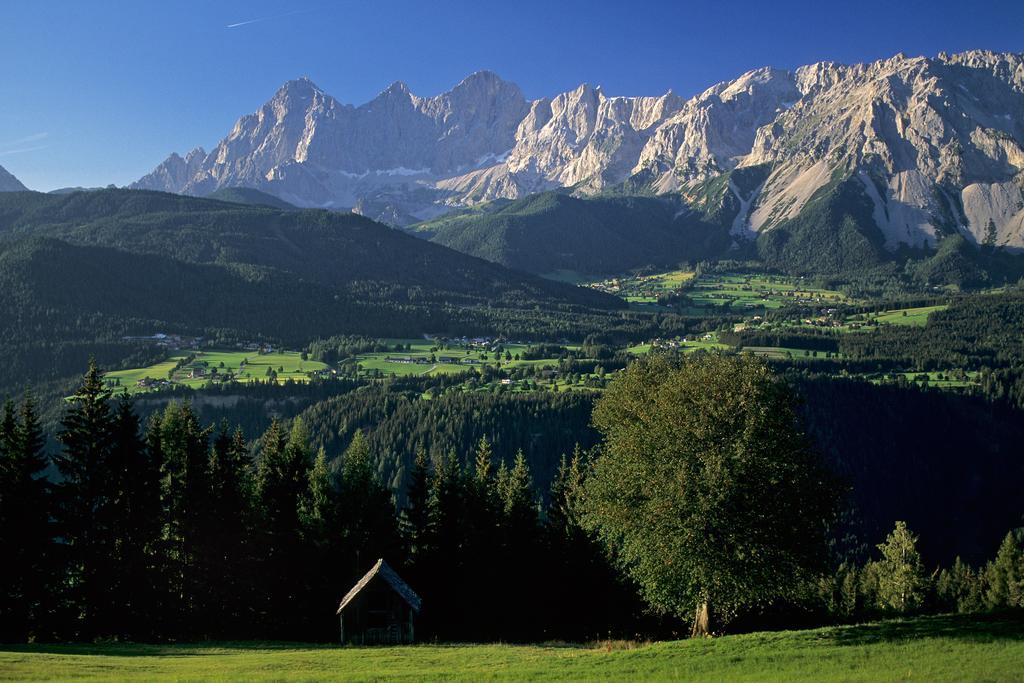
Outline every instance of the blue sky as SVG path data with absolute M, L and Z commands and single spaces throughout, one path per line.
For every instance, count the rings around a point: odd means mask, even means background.
M 761 2 L 520 0 L 360 0 L 275 2 L 110 0 L 94 1 L 0 0 L 0 163 L 33 189 L 129 183 L 148 171 L 173 151 L 184 152 L 199 144 L 210 150 L 242 114 L 256 110 L 287 79 L 305 75 L 343 102 L 362 104 L 395 80 L 405 81 L 416 94 L 431 95 L 447 89 L 473 71 L 486 68 L 518 84 L 529 98 L 551 95 L 588 81 L 613 95 L 661 94 L 669 89 L 688 97 L 714 83 L 763 65 L 791 68 L 816 61 L 863 62 L 902 52 L 914 55 L 979 48 L 1024 52 L 1024 4 L 1021 0 L 836 2 L 830 0 Z

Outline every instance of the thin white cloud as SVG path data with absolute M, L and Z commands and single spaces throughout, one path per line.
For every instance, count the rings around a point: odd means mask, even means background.
M 312 8 L 305 10 L 299 10 L 277 15 L 262 17 L 230 24 L 226 25 L 225 28 L 231 29 L 253 24 L 287 17 L 312 12 Z
M 25 148 L 11 149 L 0 151 L 0 157 L 42 150 L 49 148 L 49 145 L 44 145 L 42 146 L 37 146 Z
M 0 148 L 8 148 L 32 143 L 40 141 L 48 137 L 50 133 L 46 132 L 42 132 L 34 134 L 19 139 L 0 144 Z

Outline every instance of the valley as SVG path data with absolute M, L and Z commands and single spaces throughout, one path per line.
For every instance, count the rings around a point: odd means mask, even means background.
M 821 4 L 812 11 L 789 0 L 721 6 L 523 3 L 221 3 L 60 6 L 44 0 L 0 6 L 9 31 L 0 45 L 7 95 L 0 121 L 0 642 L 0 680 L 1020 680 L 1024 664 L 1024 47 L 1024 9 L 1004 0 L 909 9 L 898 3 Z

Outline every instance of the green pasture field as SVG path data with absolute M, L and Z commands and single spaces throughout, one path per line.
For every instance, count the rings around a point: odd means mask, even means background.
M 530 366 L 539 367 L 549 367 L 557 365 L 559 359 L 515 360 L 505 360 L 506 351 L 511 356 L 521 355 L 529 347 L 524 344 L 503 344 L 500 359 L 496 358 L 496 354 L 487 350 L 471 348 L 462 348 L 454 345 L 447 349 L 437 341 L 422 339 L 384 339 L 384 343 L 392 347 L 397 344 L 408 345 L 410 350 L 367 353 L 356 356 L 355 360 L 363 371 L 379 371 L 386 375 L 398 376 L 452 374 L 467 372 L 476 367 L 490 366 L 511 369 Z M 454 364 L 437 362 L 430 363 L 432 354 L 436 362 L 441 356 L 458 359 L 460 363 Z M 426 363 L 404 363 L 387 358 L 407 358 L 426 360 Z M 463 358 L 478 361 L 474 364 L 462 364 Z M 568 345 L 567 349 L 575 348 Z
M 868 319 L 876 320 L 880 324 L 889 324 L 915 326 L 925 326 L 929 315 L 934 312 L 944 310 L 949 307 L 946 305 L 937 305 L 934 306 L 900 309 L 882 312 L 877 314 L 869 314 Z
M 550 363 L 558 361 L 514 360 L 505 360 L 506 351 L 511 355 L 521 354 L 527 348 L 525 344 L 503 344 L 500 361 L 494 352 L 482 349 L 464 348 L 454 345 L 448 348 L 438 342 L 427 339 L 383 339 L 384 343 L 392 347 L 398 344 L 410 346 L 409 350 L 387 351 L 368 353 L 361 353 L 354 358 L 362 371 L 379 371 L 384 374 L 399 377 L 407 377 L 411 375 L 434 375 L 463 373 L 477 367 L 499 365 L 503 368 L 516 368 L 546 362 Z M 470 358 L 477 361 L 475 365 L 452 364 L 436 361 L 441 356 L 448 356 L 459 359 Z M 426 360 L 423 364 L 410 364 L 387 359 L 407 357 Z M 435 362 L 429 361 L 432 354 Z M 432 347 L 439 350 L 431 352 Z
M 289 380 L 300 382 L 310 381 L 310 373 L 328 368 L 324 363 L 312 360 L 302 360 L 300 353 L 288 351 L 260 354 L 256 351 L 211 350 L 196 352 L 193 363 L 175 372 L 172 383 L 200 389 L 210 382 L 209 370 L 216 368 L 219 374 L 233 373 L 237 382 L 245 383 L 268 380 L 267 369 L 273 369 L 277 374 L 277 382 L 283 383 Z M 188 357 L 187 353 L 179 353 L 167 360 L 148 367 L 108 372 L 103 376 L 109 384 L 128 389 L 129 393 L 143 392 L 147 390 L 136 385 L 137 381 L 147 377 L 164 381 L 178 361 Z M 189 368 L 205 362 L 207 376 L 188 378 Z
M 837 291 L 812 287 L 804 283 L 801 278 L 777 275 L 747 274 L 703 274 L 687 288 L 686 293 L 697 306 L 729 306 L 734 309 L 777 309 L 789 304 L 810 303 L 817 305 L 832 305 L 849 303 L 849 299 Z
M 675 270 L 661 273 L 642 275 L 630 275 L 618 277 L 587 283 L 585 286 L 616 295 L 632 304 L 654 304 L 661 294 L 677 290 L 694 277 L 694 272 L 687 270 Z
M 283 643 L 248 643 L 151 645 L 117 644 L 0 646 L 0 677 L 9 680 L 34 681 L 239 681 L 638 681 L 863 681 L 1024 681 L 1024 621 L 1017 616 L 939 616 L 801 631 L 765 632 L 704 639 L 651 643 L 612 642 L 587 645 L 424 645 L 367 648 Z

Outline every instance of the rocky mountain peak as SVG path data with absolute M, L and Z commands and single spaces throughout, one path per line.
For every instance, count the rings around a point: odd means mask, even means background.
M 845 178 L 860 178 L 875 209 L 875 220 L 889 244 L 934 244 L 941 230 L 960 230 L 977 239 L 995 225 L 997 244 L 1024 246 L 1024 64 L 1022 55 L 978 50 L 929 58 L 901 54 L 868 63 L 847 65 L 824 61 L 793 70 L 759 67 L 685 100 L 671 92 L 655 97 L 611 96 L 587 82 L 565 92 L 528 102 L 518 87 L 489 71 L 475 72 L 444 93 L 420 98 L 398 80 L 369 103 L 356 107 L 340 104 L 305 78 L 287 82 L 258 112 L 240 118 L 231 132 L 209 155 L 199 149 L 183 159 L 175 154 L 134 186 L 201 194 L 232 184 L 254 187 L 301 206 L 359 206 L 404 220 L 431 217 L 452 207 L 568 186 L 581 195 L 620 185 L 656 192 L 699 193 L 701 184 L 744 167 L 763 167 L 768 179 L 736 196 L 742 209 L 733 226 L 738 233 L 766 230 L 798 214 L 817 191 Z
M 4 192 L 27 191 L 27 189 L 16 177 L 1 166 L 0 167 L 0 192 Z

